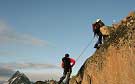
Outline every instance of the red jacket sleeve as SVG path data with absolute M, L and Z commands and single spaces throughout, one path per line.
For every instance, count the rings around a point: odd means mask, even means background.
M 62 61 L 61 66 L 63 69 L 64 67 L 64 63 Z
M 75 64 L 75 60 L 71 58 L 70 59 L 71 64 L 72 62 L 71 66 L 73 67 Z

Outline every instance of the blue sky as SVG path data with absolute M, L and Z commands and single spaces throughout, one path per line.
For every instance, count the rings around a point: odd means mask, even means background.
M 63 57 L 65 53 L 70 53 L 71 57 L 75 59 L 79 56 L 82 51 L 91 40 L 93 37 L 93 33 L 91 28 L 91 24 L 98 18 L 102 19 L 106 25 L 111 25 L 114 19 L 117 23 L 130 12 L 134 10 L 134 5 L 135 1 L 131 0 L 117 1 L 119 0 L 101 0 L 103 1 L 95 0 L 1 0 L 0 3 L 0 67 L 1 67 L 0 71 L 7 71 L 11 72 L 18 70 L 25 73 L 33 80 L 37 80 L 52 79 L 52 78 L 57 79 L 61 76 L 63 71 L 60 67 L 61 58 Z M 89 47 L 82 56 L 77 62 L 73 69 L 73 75 L 75 75 L 85 60 L 93 54 L 95 50 L 93 47 L 96 40 L 95 38 Z M 4 74 L 0 73 L 0 80 L 6 80 L 12 74 Z

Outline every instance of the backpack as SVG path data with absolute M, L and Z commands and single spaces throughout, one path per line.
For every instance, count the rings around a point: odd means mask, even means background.
M 70 62 L 70 58 L 64 57 L 62 60 L 62 61 L 64 65 L 63 67 L 66 68 L 70 68 L 71 66 Z
M 92 24 L 94 35 L 100 32 L 100 27 L 104 26 L 104 24 L 101 20 L 100 22 L 96 22 L 93 24 Z
M 93 31 L 94 31 L 100 28 L 100 24 L 97 22 L 93 24 L 92 23 Z

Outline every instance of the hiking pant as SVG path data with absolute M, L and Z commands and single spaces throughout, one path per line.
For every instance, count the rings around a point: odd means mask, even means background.
M 102 33 L 101 32 L 97 35 L 99 36 L 98 40 L 96 44 L 102 44 Z
M 98 40 L 95 45 L 94 47 L 96 48 L 98 45 L 98 44 L 102 44 L 102 38 L 103 36 L 101 32 L 99 32 L 97 33 L 98 37 Z
M 72 71 L 72 68 L 69 68 L 69 69 L 64 69 L 63 76 L 60 79 L 59 83 L 58 84 L 61 84 L 61 82 L 66 78 L 66 81 L 65 84 L 69 84 L 70 76 Z M 66 77 L 67 77 L 67 78 Z

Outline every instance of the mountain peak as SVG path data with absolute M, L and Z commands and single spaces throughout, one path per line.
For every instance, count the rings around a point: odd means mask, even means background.
M 18 71 L 17 70 L 9 80 L 8 79 L 9 84 L 31 84 L 30 80 L 28 78 L 25 74 L 21 73 Z

